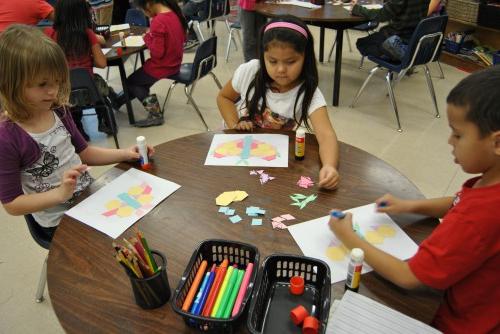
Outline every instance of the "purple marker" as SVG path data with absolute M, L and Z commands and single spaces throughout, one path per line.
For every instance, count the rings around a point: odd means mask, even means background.
M 344 212 L 336 210 L 334 210 L 331 212 L 331 216 L 338 219 L 342 219 L 346 216 Z

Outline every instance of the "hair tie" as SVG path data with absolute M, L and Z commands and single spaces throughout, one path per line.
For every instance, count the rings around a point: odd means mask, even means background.
M 278 28 L 288 28 L 300 33 L 302 35 L 307 39 L 308 39 L 308 35 L 305 29 L 298 25 L 294 23 L 288 22 L 281 21 L 277 22 L 274 22 L 267 25 L 264 31 L 265 32 L 266 32 L 271 29 Z

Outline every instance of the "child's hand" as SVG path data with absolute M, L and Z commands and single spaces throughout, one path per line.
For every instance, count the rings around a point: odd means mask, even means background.
M 133 146 L 123 150 L 125 155 L 123 161 L 132 161 L 139 160 L 140 158 L 139 150 L 137 145 L 133 145 Z M 149 145 L 147 145 L 148 155 L 148 157 L 152 157 L 154 155 L 155 151 L 153 147 Z
M 62 203 L 72 198 L 74 192 L 76 188 L 78 178 L 81 174 L 87 170 L 87 165 L 82 164 L 73 167 L 70 169 L 64 172 L 60 186 L 58 188 L 60 195 L 60 202 Z
M 392 214 L 411 212 L 410 201 L 404 200 L 396 197 L 390 194 L 386 194 L 375 201 L 377 208 L 377 212 Z
M 249 121 L 239 121 L 234 127 L 234 129 L 239 130 L 248 131 L 252 131 L 253 129 L 253 122 Z
M 330 215 L 329 226 L 332 231 L 341 241 L 350 233 L 356 233 L 353 231 L 352 222 L 352 214 L 348 212 L 345 213 L 345 217 L 341 219 L 333 217 L 331 214 L 332 211 L 340 211 L 336 209 L 335 209 L 330 212 Z
M 340 179 L 339 173 L 338 173 L 337 169 L 332 166 L 328 165 L 324 165 L 321 169 L 319 173 L 319 181 L 318 185 L 322 188 L 329 189 L 333 189 L 337 186 Z

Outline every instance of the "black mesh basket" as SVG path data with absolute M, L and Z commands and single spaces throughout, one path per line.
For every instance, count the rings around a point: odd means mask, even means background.
M 247 304 L 251 296 L 256 277 L 257 272 L 259 268 L 259 253 L 257 248 L 251 245 L 235 241 L 210 239 L 202 242 L 193 254 L 187 266 L 175 291 L 172 303 L 173 310 L 182 316 L 187 325 L 208 333 L 232 333 L 234 329 L 241 322 L 242 316 L 248 308 Z M 252 262 L 254 266 L 250 279 L 247 290 L 243 299 L 239 313 L 232 317 L 226 319 L 198 316 L 182 310 L 182 306 L 199 268 L 204 259 L 208 262 L 207 268 L 210 268 L 213 264 L 220 265 L 224 259 L 228 259 L 230 265 L 237 264 L 239 269 L 245 269 L 248 263 Z
M 329 314 L 331 286 L 330 270 L 327 264 L 320 260 L 308 257 L 280 254 L 270 256 L 265 259 L 256 282 L 255 288 L 250 307 L 247 323 L 248 328 L 252 334 L 271 333 L 302 333 L 302 328 L 294 325 L 290 319 L 290 311 L 299 304 L 304 306 L 311 313 L 314 305 L 314 316 L 321 322 L 317 333 L 325 333 Z M 289 292 L 290 280 L 294 276 L 303 276 L 305 283 L 305 292 L 299 296 L 293 295 Z

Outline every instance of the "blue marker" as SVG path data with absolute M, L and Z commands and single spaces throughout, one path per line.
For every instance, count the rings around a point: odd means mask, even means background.
M 210 272 L 207 272 L 205 275 L 204 279 L 200 288 L 196 296 L 195 300 L 191 309 L 191 313 L 196 314 L 196 311 L 200 312 L 199 311 L 202 295 L 206 287 L 210 274 Z
M 192 313 L 196 315 L 200 315 L 203 308 L 207 299 L 208 295 L 215 278 L 215 271 L 208 272 L 209 276 L 205 288 L 202 292 L 202 295 L 200 301 L 197 306 L 198 307 L 195 307 Z
M 388 204 L 386 201 L 383 201 L 379 203 L 378 206 L 380 208 L 386 207 Z
M 338 219 L 342 219 L 345 218 L 346 214 L 344 212 L 336 210 L 334 210 L 331 212 L 331 216 Z

